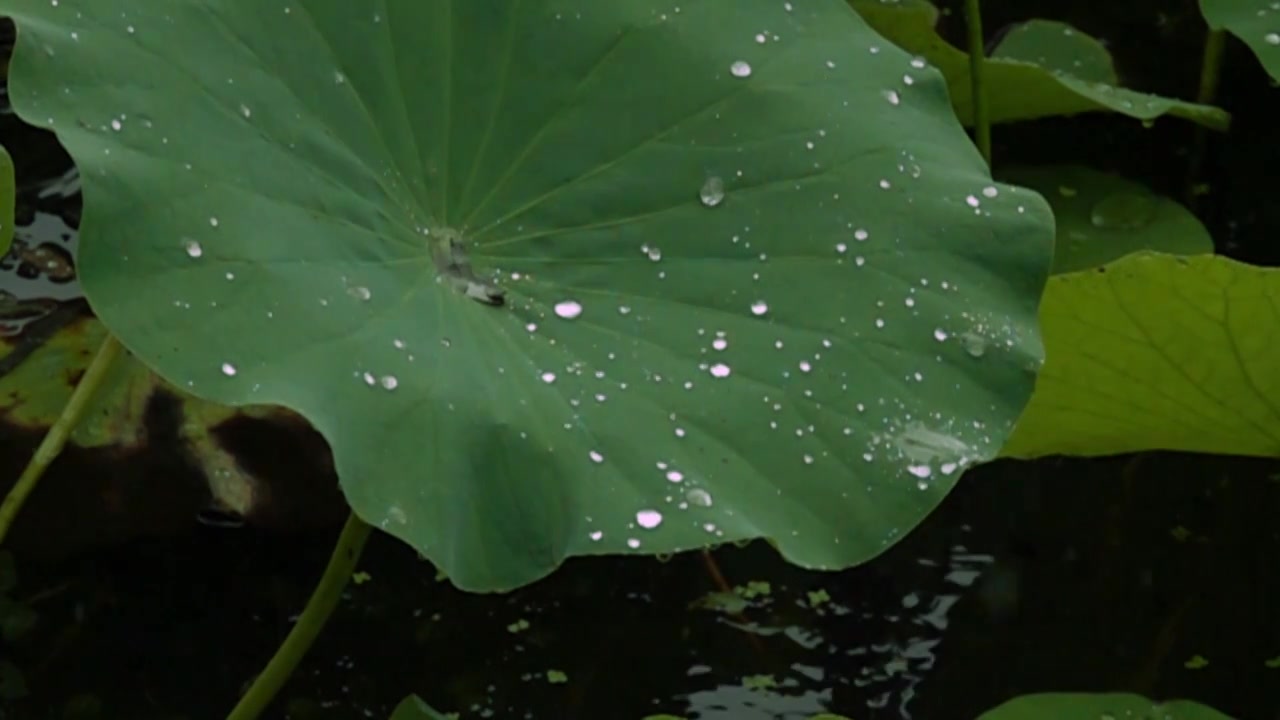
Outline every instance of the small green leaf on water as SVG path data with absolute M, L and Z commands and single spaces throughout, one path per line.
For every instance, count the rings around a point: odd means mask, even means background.
M 1190 537 L 1191 533 L 1185 526 L 1179 525 L 1171 528 L 1170 532 L 1171 536 L 1178 542 L 1185 542 Z
M 753 599 L 758 597 L 771 595 L 771 584 L 767 581 L 750 581 L 744 586 L 740 586 L 737 590 L 745 599 Z
M 778 686 L 776 678 L 770 674 L 758 674 L 744 677 L 742 683 L 744 688 L 756 690 L 761 690 L 775 688 Z
M 554 684 L 563 684 L 568 682 L 568 677 L 566 673 L 562 671 L 553 669 L 546 672 L 546 678 L 549 683 Z
M 1270 669 L 1280 669 L 1280 655 L 1277 656 L 1264 661 L 1264 666 Z
M 357 571 L 352 574 L 351 578 L 353 583 L 357 585 L 361 585 L 367 582 L 371 579 L 371 575 L 367 572 L 363 571 Z
M 825 589 L 821 589 L 814 591 L 809 591 L 807 594 L 810 607 L 815 607 L 819 605 L 830 601 L 831 599 L 829 595 Z
M 739 614 L 749 607 L 750 603 L 737 592 L 715 592 L 709 593 L 691 603 L 691 607 L 722 612 L 728 614 Z
M 1198 654 L 1193 656 L 1184 662 L 1184 667 L 1188 669 L 1195 670 L 1201 669 L 1209 665 L 1209 661 L 1201 655 Z
M 507 628 L 508 632 L 515 634 L 527 630 L 530 626 L 529 622 L 525 619 L 521 619 L 508 625 Z

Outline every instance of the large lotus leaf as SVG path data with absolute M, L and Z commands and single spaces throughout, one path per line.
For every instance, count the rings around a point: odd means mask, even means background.
M 1130 693 L 1043 693 L 1020 696 L 982 714 L 978 720 L 1094 720 L 1110 718 L 1129 720 L 1232 720 L 1228 716 L 1201 704 L 1186 700 L 1158 702 Z
M 14 167 L 11 157 L 4 147 L 0 145 L 0 258 L 8 253 L 14 235 L 16 190 Z
M 1226 130 L 1230 120 L 1229 114 L 1218 108 L 1166 98 L 1130 90 L 1093 79 L 1098 75 L 1097 43 L 1075 29 L 1068 36 L 1060 31 L 1070 26 L 1057 24 L 1032 26 L 1036 37 L 1049 44 L 1054 27 L 1058 29 L 1058 47 L 1035 50 L 1030 44 L 1019 41 L 1003 50 L 1003 57 L 991 57 L 985 63 L 991 122 L 1000 123 L 1107 110 L 1147 122 L 1166 114 L 1183 118 L 1216 130 Z M 851 4 L 880 35 L 939 69 L 947 79 L 955 112 L 965 125 L 973 124 L 969 55 L 947 43 L 935 31 L 938 10 L 926 0 L 848 0 Z M 1064 66 L 1074 67 L 1076 61 L 1065 60 L 1075 54 L 1083 71 L 1080 76 L 1063 71 Z M 1041 57 L 1047 58 L 1048 67 L 1038 64 Z
M 1156 194 L 1141 184 L 1113 175 L 1078 166 L 1003 167 L 998 173 L 1002 180 L 1034 189 L 1047 199 L 1053 209 L 1057 230 L 1053 269 L 1055 274 L 1098 267 L 1132 252 L 1150 250 L 1183 255 L 1208 254 L 1214 251 L 1212 238 L 1196 217 L 1179 203 Z
M 1245 43 L 1256 55 L 1271 78 L 1280 83 L 1280 5 L 1273 0 L 1200 0 L 1201 11 L 1210 27 L 1232 33 Z
M 644 0 L 514 0 L 260 3 L 249 0 L 207 0 L 152 7 L 122 0 L 0 1 L 20 27 L 10 87 L 17 112 L 52 126 L 85 174 L 81 279 L 96 312 L 137 356 L 182 389 L 225 404 L 279 404 L 302 412 L 330 442 L 347 499 L 361 517 L 412 544 L 465 589 L 505 589 L 537 579 L 574 554 L 672 551 L 768 535 L 789 559 L 811 567 L 845 567 L 877 555 L 939 503 L 965 464 L 993 456 L 1025 401 L 1041 356 L 1035 314 L 1050 260 L 1051 215 L 1035 193 L 995 184 L 951 113 L 942 76 L 912 68 L 910 57 L 880 41 L 843 2 L 715 1 L 676 7 Z
M 1002 455 L 1024 458 L 1058 454 L 1103 455 L 1158 449 L 1273 457 L 1280 456 L 1280 365 L 1275 360 L 1280 341 L 1280 270 L 1248 266 L 1220 256 L 1181 257 L 1139 252 L 1098 269 L 1054 276 L 1048 284 L 1041 311 L 1047 358 L 1033 397 Z

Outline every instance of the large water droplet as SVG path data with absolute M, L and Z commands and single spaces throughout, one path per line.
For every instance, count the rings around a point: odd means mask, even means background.
M 581 304 L 572 300 L 558 302 L 554 307 L 554 311 L 557 316 L 566 319 L 572 319 L 577 317 L 582 313 L 583 309 Z
M 662 514 L 656 510 L 649 509 L 641 510 L 636 513 L 636 521 L 642 528 L 651 529 L 658 527 L 661 523 L 663 519 Z
M 234 376 L 238 373 L 237 368 L 232 364 L 228 362 L 224 362 L 221 366 L 221 370 L 223 374 L 229 377 Z
M 913 475 L 919 478 L 929 478 L 932 474 L 931 462 L 939 461 L 952 466 L 952 472 L 957 467 L 968 463 L 970 459 L 971 449 L 967 443 L 957 437 L 933 430 L 918 422 L 913 422 L 904 430 L 893 438 L 893 442 L 910 464 L 907 469 Z
M 1123 191 L 1106 196 L 1092 207 L 1090 221 L 1095 227 L 1103 229 L 1134 230 L 1142 228 L 1149 224 L 1156 214 L 1157 206 L 1155 198 L 1148 194 Z
M 703 205 L 707 207 L 716 207 L 723 201 L 725 194 L 723 180 L 717 176 L 711 176 L 706 179 L 699 192 L 699 196 Z
M 987 345 L 987 341 L 983 336 L 971 331 L 967 331 L 958 336 L 966 352 L 973 357 L 982 357 L 985 353 Z
M 929 478 L 932 474 L 932 469 L 930 465 L 926 464 L 913 464 L 906 466 L 909 473 L 918 478 L 924 479 Z
M 713 377 L 722 378 L 729 376 L 731 373 L 731 369 L 727 364 L 721 363 L 716 363 L 710 367 L 709 371 Z
M 201 257 L 203 253 L 203 249 L 200 243 L 193 239 L 187 239 L 183 240 L 183 244 L 186 252 L 191 258 L 197 258 Z
M 749 63 L 742 60 L 738 60 L 731 63 L 730 70 L 733 76 L 740 78 L 744 78 L 749 77 L 752 73 L 752 69 Z
M 768 306 L 766 302 L 762 300 L 753 303 L 750 308 L 753 315 L 762 316 L 768 312 Z
M 691 488 L 685 492 L 686 499 L 693 505 L 701 507 L 711 507 L 713 503 L 712 497 L 707 491 L 700 488 Z

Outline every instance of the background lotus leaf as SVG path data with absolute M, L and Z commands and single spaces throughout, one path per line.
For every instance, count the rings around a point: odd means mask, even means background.
M 1133 252 L 1151 250 L 1181 255 L 1210 254 L 1214 249 L 1212 238 L 1196 216 L 1177 202 L 1160 196 L 1141 184 L 1113 175 L 1078 166 L 1004 167 L 997 172 L 1002 180 L 1034 189 L 1047 199 L 1054 211 L 1056 231 L 1053 272 L 1057 274 L 1097 267 Z
M 1280 7 L 1272 0 L 1200 0 L 1201 11 L 1211 28 L 1228 31 L 1244 42 L 1254 53 L 1273 80 L 1280 83 Z
M 1280 457 L 1280 366 L 1275 360 L 1280 341 L 1280 270 L 1250 266 L 1219 256 L 1181 257 L 1139 252 L 1096 269 L 1055 276 L 1048 285 L 1041 312 L 1047 359 L 1031 401 L 1002 455 L 1025 458 L 1049 455 L 1106 455 L 1157 449 L 1269 457 Z
M 1057 23 L 1031 25 L 1039 41 L 1050 42 L 1055 31 L 1061 45 L 1033 51 L 1020 40 L 986 61 L 991 123 L 1001 123 L 1106 110 L 1148 122 L 1166 114 L 1186 119 L 1216 130 L 1226 130 L 1230 120 L 1229 114 L 1217 108 L 1142 93 L 1061 71 L 1066 58 L 1078 53 L 1083 71 L 1090 76 L 1098 74 L 1097 41 L 1088 42 L 1080 31 L 1061 32 L 1070 27 Z M 945 41 L 935 31 L 938 10 L 926 0 L 849 0 L 852 5 L 877 32 L 900 47 L 923 58 L 945 74 L 956 113 L 965 125 L 973 124 L 969 56 Z M 1036 63 L 1043 56 L 1053 65 L 1045 68 Z M 1016 57 L 1025 51 L 1029 56 Z

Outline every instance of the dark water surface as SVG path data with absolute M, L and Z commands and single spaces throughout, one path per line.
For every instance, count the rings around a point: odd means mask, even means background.
M 718 605 L 712 568 L 696 552 L 669 559 L 577 559 L 541 583 L 506 595 L 469 595 L 456 591 L 404 545 L 381 535 L 371 540 L 360 568 L 369 579 L 349 588 L 341 608 L 270 716 L 295 718 L 382 718 L 409 691 L 468 718 L 630 719 L 661 712 L 707 720 L 801 720 L 826 709 L 859 720 L 968 718 L 1016 694 L 1046 690 L 1119 690 L 1196 699 L 1244 719 L 1280 719 L 1280 462 L 1154 453 L 1140 457 L 1000 463 L 971 470 L 941 508 L 898 545 L 866 566 L 838 573 L 811 573 L 788 566 L 762 543 L 716 551 L 714 561 L 728 583 L 753 589 L 740 608 Z M 304 603 L 327 558 L 337 527 L 290 533 L 202 526 L 183 508 L 163 532 L 124 532 L 118 541 L 54 562 L 21 562 L 18 593 L 40 615 L 37 627 L 23 642 L 0 651 L 24 671 L 31 695 L 0 706 L 0 718 L 222 718 L 242 684 L 262 667 Z M 1261 264 L 1280 264 L 1280 96 L 1244 50 L 1232 43 L 1221 102 L 1238 115 L 1233 136 L 1212 138 L 1205 176 L 1213 188 L 1197 208 L 1225 254 Z M 1150 129 L 1115 117 L 1097 116 L 997 128 L 996 162 L 1080 162 L 1141 180 L 1176 198 L 1182 193 L 1191 125 L 1163 120 Z M 1188 98 L 1195 92 L 1200 32 L 1193 3 L 1085 3 L 1039 2 L 1040 15 L 1065 19 L 1110 42 L 1124 77 L 1139 87 Z M 21 236 L 73 250 L 79 215 L 78 179 L 51 137 L 22 126 L 7 112 L 0 120 L 0 137 L 19 165 Z M 988 30 L 1029 14 L 1024 3 L 992 0 L 986 4 Z M 0 287 L 42 282 L 42 291 L 72 295 L 68 285 L 18 278 L 12 263 Z

